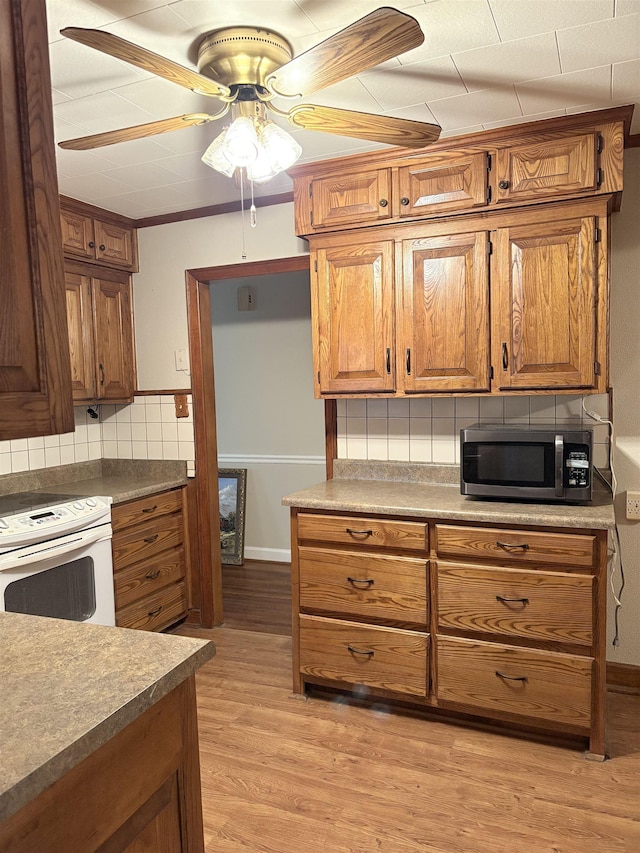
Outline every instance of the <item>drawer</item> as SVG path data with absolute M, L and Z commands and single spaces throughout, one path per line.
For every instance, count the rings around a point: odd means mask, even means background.
M 140 562 L 114 573 L 115 601 L 116 609 L 119 610 L 137 600 L 155 592 L 167 585 L 177 583 L 185 578 L 185 549 L 181 546 L 164 552 L 157 556 Z
M 156 631 L 167 627 L 186 615 L 187 610 L 186 587 L 184 581 L 166 587 L 153 594 L 146 596 L 117 612 L 116 623 L 118 627 Z
M 466 632 L 470 631 L 525 638 L 534 641 L 549 641 L 575 644 L 590 647 L 592 640 L 593 577 L 589 575 L 569 574 L 544 571 L 531 571 L 450 564 L 439 562 L 436 567 L 438 604 L 438 628 Z
M 378 554 L 357 553 L 346 551 L 301 547 L 299 551 L 300 605 L 303 610 L 328 612 L 382 622 L 418 624 L 425 629 L 427 621 L 427 564 L 425 559 Z
M 174 513 L 182 509 L 182 489 L 174 489 L 137 500 L 112 506 L 112 524 L 114 531 L 137 524 L 158 516 Z
M 124 530 L 114 532 L 112 542 L 114 571 L 118 571 L 131 564 L 146 560 L 163 551 L 181 545 L 184 540 L 184 529 L 182 512 L 149 521 Z
M 425 551 L 427 547 L 427 527 L 426 523 L 384 519 L 364 518 L 345 516 L 326 516 L 301 513 L 298 517 L 298 537 L 299 541 L 314 540 L 331 544 L 347 544 L 352 546 L 392 548 L 402 550 Z
M 382 689 L 394 692 L 424 697 L 427 693 L 427 672 L 429 636 L 425 633 L 404 631 L 397 629 L 363 625 L 340 620 L 311 616 L 300 616 L 300 670 L 302 674 L 317 678 Z
M 489 715 L 498 712 L 524 716 L 573 727 L 589 729 L 591 717 L 592 658 L 517 648 L 505 645 L 439 636 L 437 642 L 437 695 L 439 704 L 450 703 L 467 708 L 473 708 Z
M 551 564 L 581 568 L 592 567 L 594 559 L 595 536 L 524 530 L 508 530 L 496 528 L 472 527 L 436 524 L 435 529 L 435 549 L 440 556 L 457 557 L 466 557 L 472 559 L 489 559 L 502 563 L 521 561 L 528 563 Z

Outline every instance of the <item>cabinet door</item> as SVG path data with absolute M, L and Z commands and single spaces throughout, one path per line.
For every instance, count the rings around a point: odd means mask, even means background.
M 312 207 L 311 214 L 313 227 L 326 227 L 344 224 L 360 225 L 365 222 L 386 220 L 391 216 L 390 177 L 388 168 L 345 175 L 331 176 L 315 180 L 311 183 Z
M 356 240 L 352 237 L 334 248 L 321 248 L 316 253 L 317 267 L 315 298 L 318 330 L 317 351 L 320 389 L 322 393 L 394 391 L 395 373 L 393 361 L 394 341 L 394 320 L 393 242 L 389 240 L 363 241 L 361 236 Z
M 554 139 L 541 135 L 536 142 L 496 150 L 496 202 L 543 198 L 547 200 L 554 197 L 582 191 L 594 191 L 597 186 L 597 152 L 598 134 L 592 132 L 561 139 Z
M 63 209 L 60 216 L 61 220 L 63 250 L 65 254 L 87 259 L 95 259 L 94 231 L 92 218 L 70 210 Z
M 398 180 L 400 201 L 399 216 L 421 216 L 464 208 L 470 208 L 487 205 L 488 186 L 487 157 L 485 153 L 474 153 L 461 156 L 459 152 L 446 154 L 414 161 L 398 170 Z
M 492 359 L 496 389 L 590 388 L 595 386 L 597 276 L 595 254 L 595 222 L 592 216 L 556 222 L 516 226 L 493 231 L 494 252 L 492 262 Z
M 0 276 L 0 440 L 73 431 L 74 427 L 64 296 L 64 278 L 51 105 L 46 20 L 44 3 L 33 0 L 0 3 Z
M 74 401 L 96 400 L 96 372 L 95 368 L 91 284 L 90 277 L 67 269 L 65 277 L 67 315 L 69 338 L 72 389 Z
M 133 231 L 129 228 L 98 220 L 94 220 L 95 240 L 95 253 L 96 259 L 110 264 L 129 268 L 133 266 L 134 262 Z
M 104 400 L 114 399 L 125 400 L 132 398 L 134 389 L 134 362 L 130 286 L 128 274 L 112 273 L 110 278 L 93 278 L 92 283 L 95 317 L 96 360 L 98 369 L 98 396 Z
M 466 234 L 405 240 L 401 242 L 403 283 L 399 295 L 398 363 L 403 365 L 403 382 L 405 392 L 489 390 L 488 237 L 486 231 Z

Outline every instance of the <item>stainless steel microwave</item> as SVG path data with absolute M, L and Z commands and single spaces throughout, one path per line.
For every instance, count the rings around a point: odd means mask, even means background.
M 550 424 L 504 424 L 478 423 L 460 431 L 461 494 L 473 496 L 540 501 L 583 502 L 591 500 L 593 467 L 593 430 Z

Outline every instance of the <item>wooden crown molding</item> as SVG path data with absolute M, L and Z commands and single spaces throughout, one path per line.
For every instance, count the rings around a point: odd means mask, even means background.
M 224 214 L 241 210 L 241 202 L 239 200 L 200 208 L 199 208 L 137 219 L 133 221 L 133 226 L 138 229 L 153 226 Z M 261 207 L 293 202 L 293 192 L 254 198 L 255 207 Z
M 91 204 L 84 202 L 63 195 L 59 195 L 59 201 L 61 209 L 71 210 L 86 216 L 113 223 L 134 229 L 137 226 L 135 220 L 122 214 L 107 210 Z

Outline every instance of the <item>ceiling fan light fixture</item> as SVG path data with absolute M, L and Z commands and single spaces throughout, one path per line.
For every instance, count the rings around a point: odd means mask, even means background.
M 288 133 L 273 122 L 268 120 L 263 126 L 260 132 L 260 141 L 271 162 L 277 170 L 276 173 L 286 170 L 298 160 L 302 153 L 302 149 L 298 142 Z
M 256 128 L 253 120 L 247 116 L 240 116 L 233 121 L 227 132 L 222 145 L 223 152 L 228 161 L 233 163 L 235 167 L 241 168 L 246 167 L 258 159 L 260 145 Z
M 224 152 L 224 142 L 229 128 L 225 128 L 212 142 L 201 157 L 202 162 L 228 177 L 232 177 L 235 171 L 236 166 L 228 160 Z

